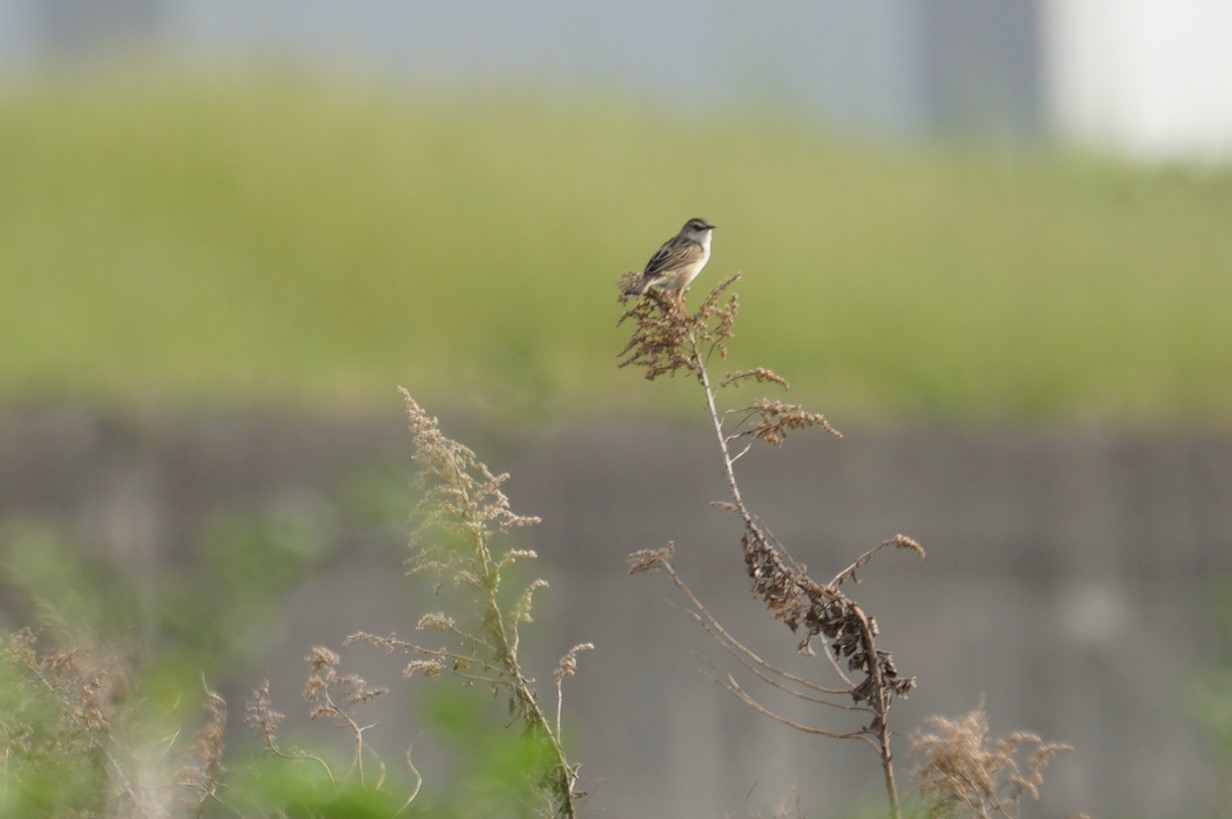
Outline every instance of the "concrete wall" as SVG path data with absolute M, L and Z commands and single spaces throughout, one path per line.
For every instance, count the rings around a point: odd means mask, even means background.
M 902 671 L 919 676 L 919 690 L 892 714 L 904 734 L 935 713 L 958 716 L 985 697 L 994 733 L 1028 729 L 1077 748 L 1055 762 L 1042 803 L 1027 816 L 1094 815 L 1194 816 L 1208 810 L 1219 783 L 1206 746 L 1181 710 L 1194 673 L 1217 657 L 1207 603 L 1219 580 L 1232 576 L 1232 439 L 1226 436 L 1117 434 L 1095 428 L 1058 431 L 920 429 L 879 432 L 848 428 L 844 441 L 806 434 L 741 461 L 748 502 L 819 577 L 828 577 L 870 546 L 901 530 L 921 540 L 930 556 L 886 555 L 867 568 L 853 594 L 874 613 Z M 504 433 L 445 414 L 445 431 L 474 446 L 494 468 L 511 470 L 514 509 L 543 516 L 544 525 L 528 533 L 552 588 L 539 594 L 538 617 L 525 636 L 535 674 L 548 688 L 554 659 L 578 641 L 597 643 L 567 688 L 566 711 L 594 816 L 743 816 L 744 806 L 798 790 L 808 816 L 824 816 L 879 787 L 876 760 L 866 748 L 801 736 L 755 715 L 695 671 L 697 651 L 721 660 L 721 652 L 667 602 L 672 593 L 664 578 L 625 575 L 625 554 L 675 540 L 680 571 L 735 633 L 777 661 L 806 672 L 823 664 L 794 656 L 790 633 L 767 620 L 747 590 L 734 519 L 706 505 L 724 491 L 703 424 L 675 427 L 624 420 L 597 421 L 585 427 Z M 305 499 L 328 522 L 349 476 L 382 464 L 395 497 L 401 492 L 409 438 L 395 406 L 386 417 L 362 419 L 250 416 L 109 419 L 72 411 L 0 414 L 0 516 L 55 519 L 89 545 L 131 565 L 188 560 L 210 511 Z M 338 556 L 297 590 L 254 667 L 238 671 L 223 689 L 236 701 L 268 671 L 284 710 L 296 709 L 306 650 L 357 630 L 410 632 L 418 614 L 441 606 L 426 590 L 400 577 L 396 534 L 382 541 L 330 524 Z M 402 704 L 381 715 L 393 751 L 423 728 L 405 724 Z M 400 686 L 396 664 L 357 651 L 371 681 Z M 898 740 L 900 776 L 906 782 L 905 740 Z M 791 716 L 810 721 L 818 715 L 788 704 Z

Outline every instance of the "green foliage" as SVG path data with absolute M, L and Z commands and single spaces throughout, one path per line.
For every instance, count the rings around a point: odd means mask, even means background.
M 82 693 L 72 684 L 80 678 L 42 666 L 33 656 L 32 634 L 4 635 L 5 645 L 0 650 L 0 749 L 4 758 L 3 778 L 0 782 L 0 816 L 57 816 L 88 815 L 105 805 L 111 788 L 105 758 L 85 719 Z
M 518 660 L 518 626 L 529 621 L 531 598 L 541 579 L 500 595 L 501 572 L 535 556 L 529 550 L 488 549 L 487 538 L 537 521 L 513 513 L 499 488 L 505 477 L 491 474 L 467 448 L 441 435 L 421 411 L 412 415 L 425 496 L 417 511 L 420 537 L 442 536 L 440 557 L 471 596 L 473 635 L 451 627 L 466 655 L 360 634 L 349 639 L 416 654 L 408 666 L 425 678 L 444 668 L 464 684 L 506 697 L 448 691 L 434 698 L 427 710 L 431 738 L 453 762 L 453 778 L 419 798 L 421 779 L 410 758 L 386 762 L 363 739 L 370 726 L 355 713 L 384 693 L 341 666 L 340 656 L 325 647 L 312 648 L 304 697 L 309 717 L 342 728 L 339 742 L 317 752 L 279 743 L 276 732 L 284 717 L 272 707 L 267 680 L 246 708 L 246 721 L 265 740 L 264 759 L 223 759 L 227 704 L 208 687 L 224 680 L 274 633 L 280 598 L 328 554 L 334 522 L 314 498 L 285 498 L 264 508 L 216 513 L 203 538 L 195 566 L 125 568 L 83 551 L 49 525 L 13 522 L 0 529 L 0 570 L 19 622 L 37 622 L 37 629 L 11 627 L 0 639 L 0 815 L 83 817 L 188 815 L 316 817 L 415 816 L 574 816 L 573 769 Z M 387 497 L 365 505 L 353 496 L 340 512 L 381 528 L 391 526 Z M 574 672 L 583 644 L 568 651 L 553 675 L 558 687 Z M 337 747 L 351 743 L 352 759 L 340 762 Z M 428 614 L 420 624 L 444 625 L 447 617 Z M 467 553 L 454 554 L 456 536 L 462 534 Z M 504 730 L 512 712 L 518 730 Z M 376 478 L 354 484 L 353 495 Z
M 207 674 L 224 673 L 236 662 L 261 650 L 282 605 L 283 597 L 311 570 L 328 557 L 330 548 L 324 540 L 329 529 L 302 504 L 275 504 L 267 509 L 246 512 L 222 511 L 215 514 L 203 537 L 200 550 L 201 564 L 188 575 L 167 578 L 168 590 L 175 589 L 177 593 L 167 596 L 164 619 L 169 644 L 190 650 L 193 656 L 184 658 L 189 666 L 203 669 Z
M 1224 583 L 1217 593 L 1211 596 L 1210 609 L 1221 635 L 1217 645 L 1210 655 L 1210 664 L 1201 670 L 1191 689 L 1190 711 L 1214 743 L 1225 766 L 1232 772 L 1232 586 Z
M 1209 600 L 1211 612 L 1219 630 L 1219 640 L 1211 648 L 1206 665 L 1199 669 L 1189 684 L 1185 706 L 1189 716 L 1208 739 L 1213 749 L 1217 769 L 1224 773 L 1224 785 L 1220 804 L 1213 815 L 1232 817 L 1232 586 L 1225 580 Z
M 358 780 L 332 781 L 321 766 L 308 761 L 289 762 L 278 759 L 264 759 L 242 769 L 228 779 L 224 801 L 211 806 L 209 816 L 233 816 L 238 808 L 246 816 L 286 817 L 290 819 L 387 819 L 393 815 L 416 816 L 409 810 L 397 815 L 401 802 L 387 791 L 361 784 Z
M 59 629 L 72 632 L 74 642 L 123 641 L 124 636 L 139 631 L 141 603 L 131 578 L 125 578 L 119 567 L 81 552 L 73 547 L 65 535 L 54 527 L 29 520 L 9 520 L 0 529 L 0 579 L 11 592 L 16 592 L 15 604 L 27 606 L 36 618 Z
M 94 817 L 167 815 L 188 815 L 216 772 L 226 705 L 207 711 L 206 728 L 194 739 L 194 727 L 202 723 L 199 707 L 212 699 L 201 683 L 230 674 L 236 661 L 270 635 L 280 597 L 321 552 L 318 541 L 276 509 L 268 514 L 223 516 L 204 544 L 205 560 L 191 582 L 167 570 L 126 570 L 76 547 L 52 526 L 12 521 L 0 529 L 0 568 L 11 609 L 37 629 L 11 628 L 0 641 L 0 816 Z
M 548 807 L 538 785 L 552 770 L 552 751 L 548 744 L 531 735 L 502 729 L 498 714 L 494 720 L 491 700 L 485 701 L 457 688 L 443 686 L 427 689 L 415 711 L 425 730 L 414 751 L 447 760 L 447 773 L 436 775 L 419 792 L 407 778 L 407 769 L 395 759 L 388 759 L 380 777 L 363 782 L 343 763 L 331 762 L 328 769 L 314 758 L 260 758 L 244 764 L 235 762 L 219 801 L 207 815 L 235 815 L 229 811 L 243 805 L 246 815 L 302 817 L 361 817 L 420 816 L 447 819 L 482 816 L 492 819 L 519 819 L 542 816 Z
M 531 817 L 543 816 L 547 804 L 539 786 L 552 775 L 554 757 L 550 742 L 540 733 L 498 729 L 491 713 L 466 692 L 440 686 L 434 689 L 424 711 L 429 720 L 430 735 L 456 764 L 455 786 L 444 793 L 439 788 L 424 801 L 431 806 L 431 816 Z
M 1232 173 L 1143 167 L 1047 153 L 1009 157 L 943 148 L 871 147 L 838 142 L 801 122 L 762 111 L 677 118 L 601 96 L 567 100 L 516 93 L 447 98 L 274 76 L 198 76 L 157 68 L 7 89 L 0 97 L 0 261 L 7 297 L 0 301 L 0 396 L 70 398 L 125 403 L 309 401 L 380 406 L 393 383 L 413 383 L 420 397 L 512 411 L 658 405 L 608 366 L 619 339 L 610 284 L 620 271 L 636 268 L 686 217 L 701 214 L 718 224 L 714 258 L 697 285 L 703 289 L 736 270 L 745 270 L 746 340 L 762 362 L 795 374 L 803 401 L 822 399 L 830 412 L 1043 418 L 1101 414 L 1131 419 L 1220 418 L 1232 410 L 1231 276 Z

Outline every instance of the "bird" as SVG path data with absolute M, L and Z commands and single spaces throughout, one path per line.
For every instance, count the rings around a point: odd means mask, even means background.
M 701 218 L 692 218 L 685 223 L 677 234 L 667 240 L 649 259 L 638 282 L 623 294 L 621 299 L 644 294 L 649 288 L 656 287 L 675 292 L 677 304 L 683 312 L 683 292 L 706 264 L 710 255 L 712 232 L 716 226 Z

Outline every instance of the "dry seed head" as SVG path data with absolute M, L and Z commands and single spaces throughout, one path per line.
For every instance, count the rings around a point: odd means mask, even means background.
M 791 431 L 815 427 L 819 427 L 836 437 L 841 438 L 842 434 L 832 426 L 823 415 L 804 410 L 802 406 L 759 397 L 746 406 L 748 413 L 758 415 L 750 428 L 740 433 L 740 437 L 749 437 L 779 446 Z
M 918 541 L 906 535 L 900 533 L 895 535 L 894 542 L 897 548 L 905 549 L 913 551 L 921 557 L 926 557 L 926 552 Z
M 270 693 L 270 682 L 267 677 L 253 693 L 248 703 L 245 714 L 245 723 L 259 737 L 264 739 L 267 750 L 276 750 L 277 746 L 276 737 L 278 728 L 285 718 L 284 714 L 272 709 Z
M 661 564 L 668 563 L 674 558 L 674 542 L 669 541 L 665 547 L 654 550 L 650 549 L 640 550 L 630 554 L 627 559 L 630 574 L 655 572 L 660 568 Z
M 517 515 L 510 510 L 508 499 L 499 488 L 509 478 L 508 474 L 495 475 L 475 456 L 474 452 L 460 443 L 447 437 L 440 431 L 437 419 L 428 415 L 405 389 L 398 388 L 406 407 L 414 442 L 414 460 L 419 469 L 418 480 L 430 496 L 421 501 L 418 515 L 438 524 L 455 523 L 468 531 L 489 522 L 501 529 L 517 526 L 533 525 L 541 521 L 537 517 Z
M 577 656 L 584 651 L 589 651 L 594 649 L 593 643 L 583 643 L 577 645 L 572 648 L 563 656 L 554 672 L 554 679 L 558 688 L 562 683 L 564 678 L 575 675 L 577 667 Z
M 325 647 L 318 646 L 313 648 L 311 654 L 304 660 L 311 666 L 314 671 L 319 671 L 338 664 L 340 660 L 339 656 L 331 650 Z
M 182 783 L 190 783 L 201 797 L 197 802 L 198 807 L 203 804 L 206 797 L 215 792 L 219 778 L 223 772 L 222 757 L 224 748 L 223 735 L 226 725 L 227 711 L 226 702 L 220 695 L 206 687 L 206 698 L 205 707 L 208 717 L 207 722 L 199 732 L 189 751 L 187 763 L 177 772 L 177 780 Z
M 439 632 L 451 632 L 455 627 L 455 621 L 450 617 L 441 612 L 424 614 L 416 624 L 416 630 L 431 630 Z
M 719 385 L 721 387 L 729 386 L 738 388 L 745 379 L 752 379 L 758 383 L 772 383 L 776 384 L 786 391 L 790 389 L 789 381 L 768 368 L 758 367 L 751 369 L 729 373 Z
M 1057 753 L 1071 749 L 1069 745 L 1046 743 L 1037 735 L 1019 732 L 1003 739 L 992 741 L 982 701 L 977 708 L 957 720 L 935 717 L 927 722 L 930 732 L 915 737 L 910 754 L 921 759 L 911 773 L 933 815 L 939 814 L 978 817 L 992 816 L 1017 817 L 1023 795 L 1038 800 L 1043 771 Z M 1017 758 L 1019 751 L 1032 746 L 1036 748 L 1021 765 Z
M 443 663 L 438 660 L 412 660 L 405 668 L 403 672 L 403 677 L 409 679 L 416 674 L 420 674 L 430 679 L 435 680 L 439 678 L 444 668 Z
M 531 613 L 534 592 L 540 589 L 550 587 L 545 579 L 537 579 L 528 585 L 514 606 L 512 613 L 513 622 L 532 622 Z
M 349 704 L 356 705 L 365 703 L 384 695 L 389 692 L 387 688 L 368 688 L 365 680 L 357 675 L 352 674 L 343 676 L 338 679 L 338 685 L 344 692 L 345 699 Z

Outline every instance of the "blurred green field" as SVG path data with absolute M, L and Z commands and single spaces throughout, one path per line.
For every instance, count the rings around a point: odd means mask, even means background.
M 1080 156 L 860 144 L 834 139 L 804 122 L 756 110 L 676 117 L 616 99 L 503 93 L 433 97 L 353 82 L 232 74 L 207 77 L 171 70 L 35 82 L 0 91 L 0 400 L 181 407 L 298 403 L 366 408 L 395 402 L 393 385 L 405 384 L 425 400 L 519 415 L 692 408 L 697 396 L 679 386 L 648 385 L 614 364 L 621 343 L 614 283 L 693 214 L 718 223 L 714 255 L 698 286 L 744 270 L 734 364 L 771 366 L 791 378 L 796 395 L 836 418 L 1069 421 L 1090 418 L 1125 423 L 1225 423 L 1232 406 L 1232 171 L 1134 167 Z

